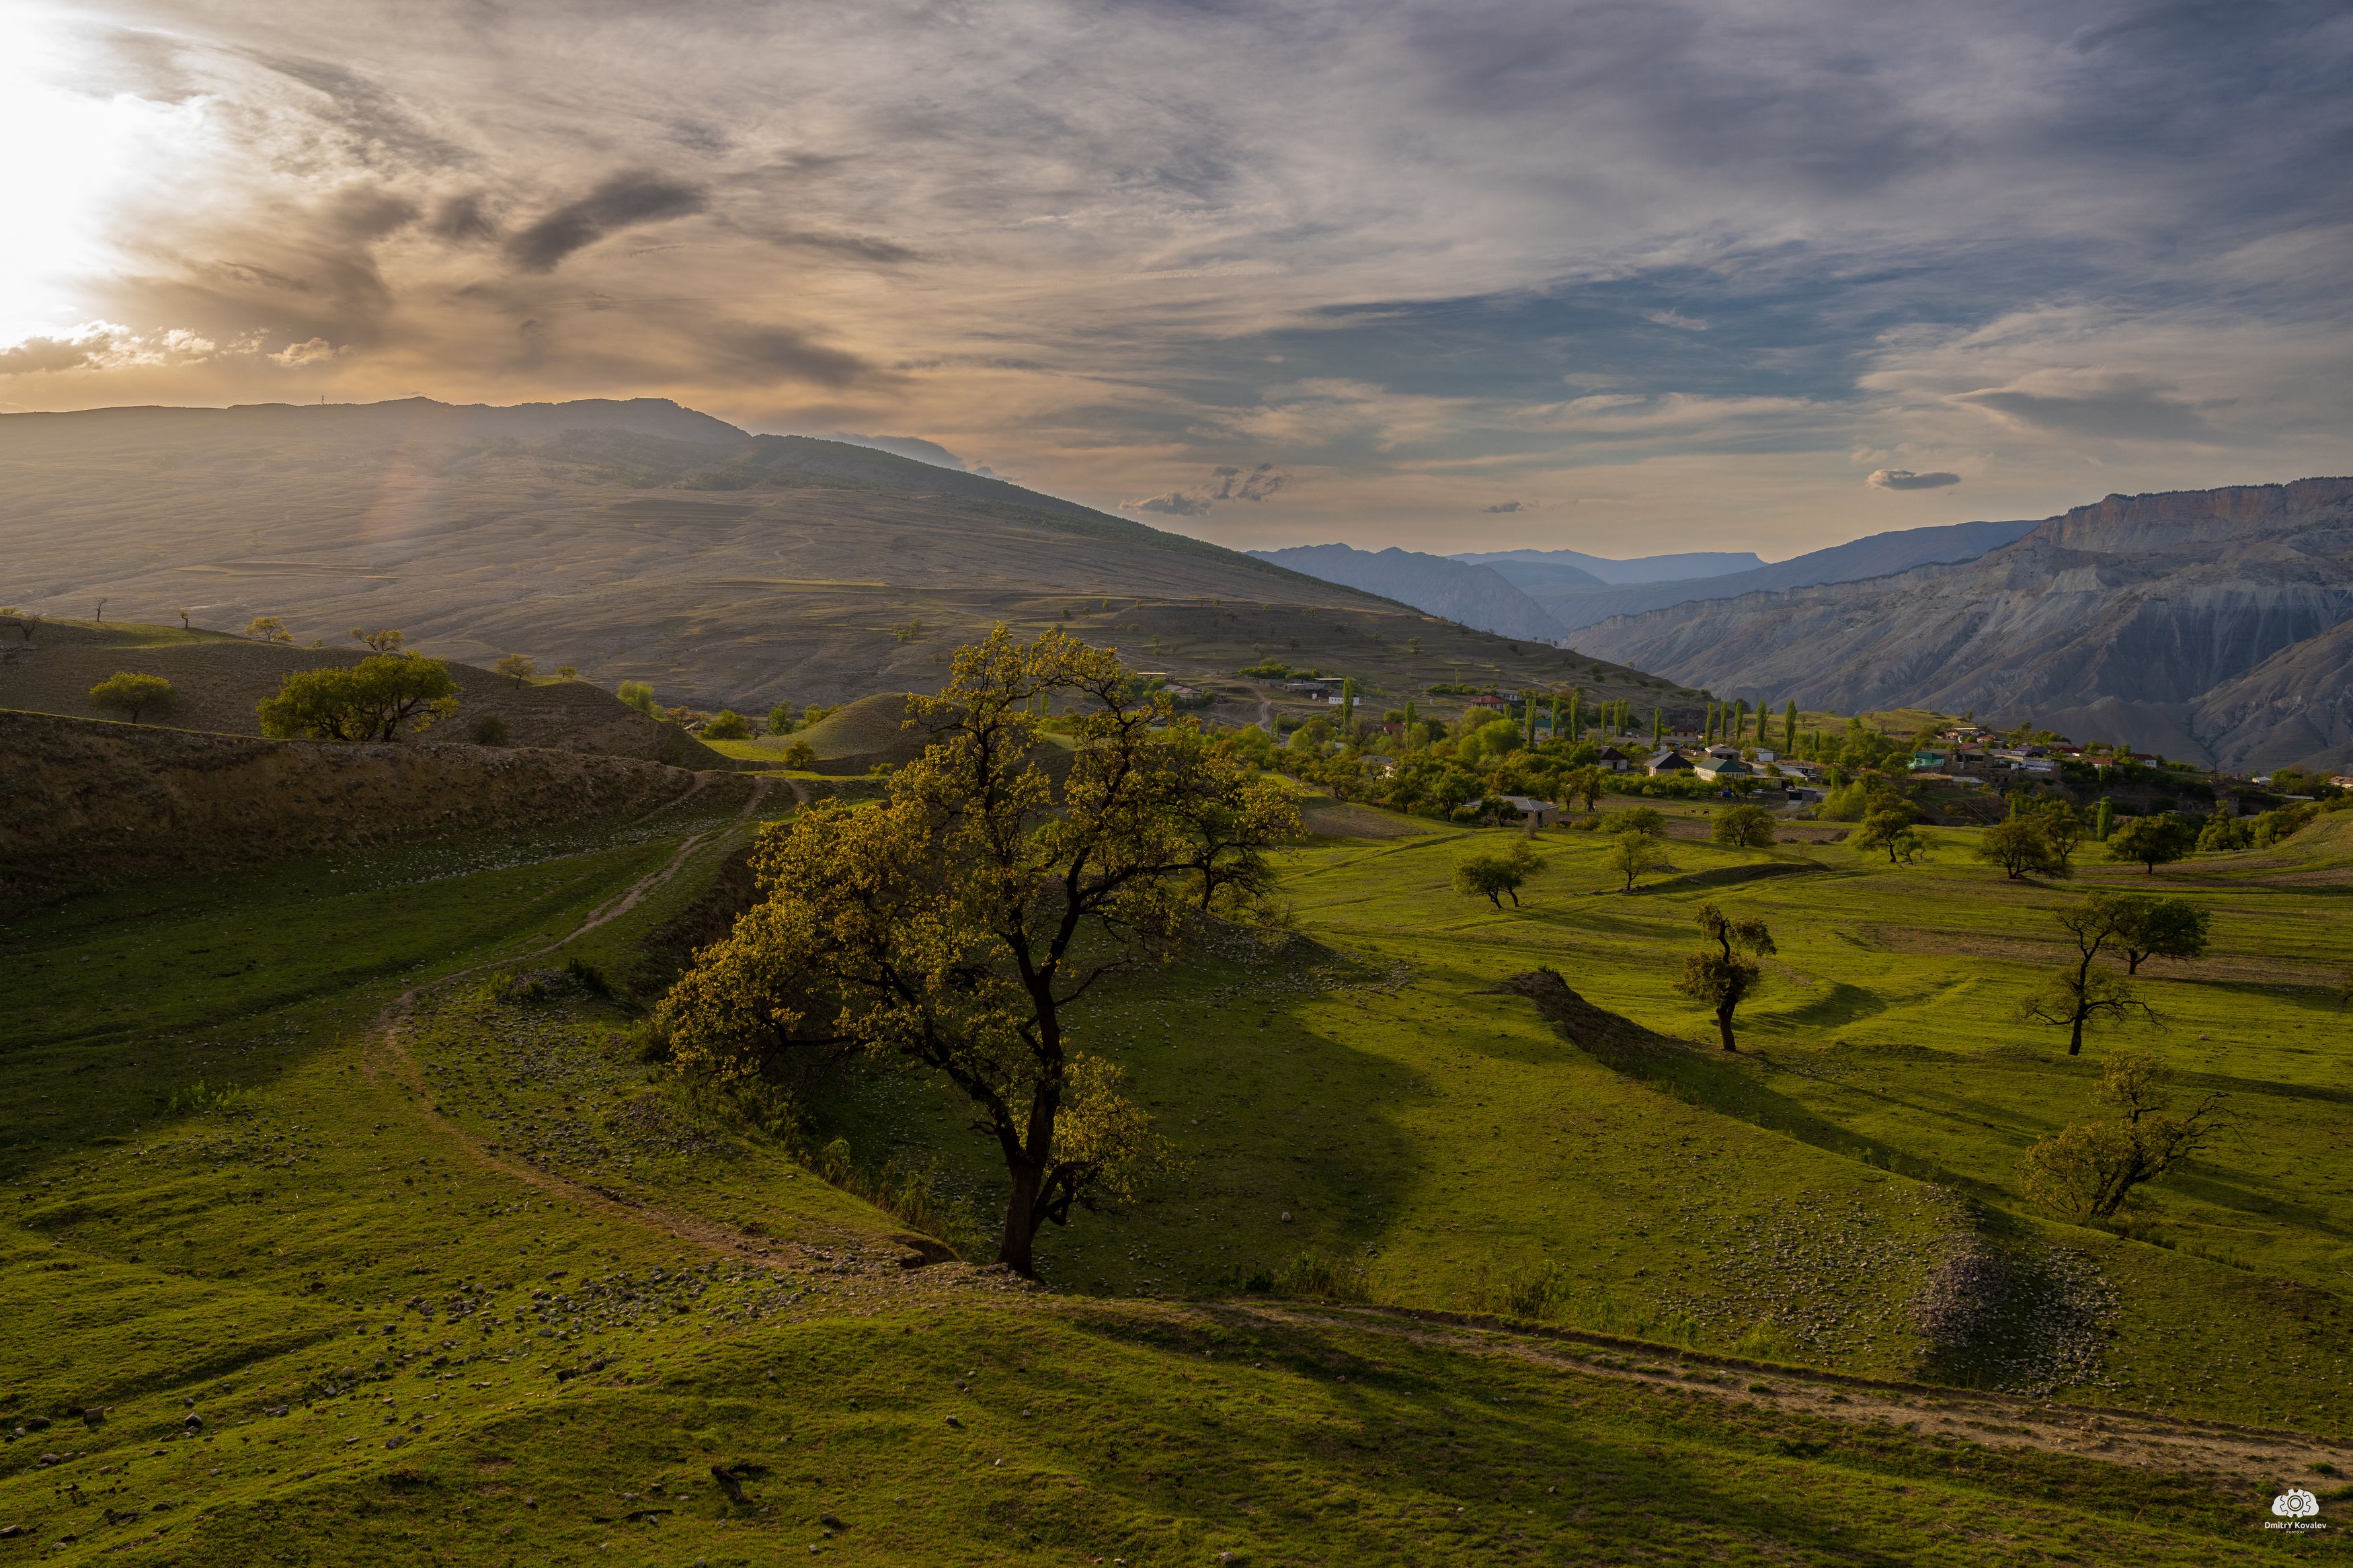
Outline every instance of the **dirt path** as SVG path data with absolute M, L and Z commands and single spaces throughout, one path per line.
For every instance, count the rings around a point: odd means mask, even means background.
M 686 838 L 670 858 L 592 910 L 571 931 L 540 946 L 450 973 L 401 993 L 379 1015 L 370 1034 L 363 1068 L 371 1080 L 388 1080 L 410 1093 L 427 1125 L 463 1149 L 474 1163 L 586 1209 L 766 1268 L 804 1272 L 815 1268 L 884 1278 L 913 1276 L 918 1265 L 942 1263 L 944 1249 L 923 1237 L 895 1237 L 881 1247 L 874 1237 L 849 1234 L 772 1240 L 702 1216 L 659 1206 L 627 1192 L 560 1174 L 493 1151 L 464 1129 L 439 1103 L 407 1044 L 406 1029 L 425 992 L 502 966 L 545 957 L 575 940 L 628 912 L 669 881 L 721 830 L 713 828 Z M 982 1272 L 959 1264 L 951 1269 L 922 1268 L 923 1294 Z M 737 819 L 752 817 L 772 781 L 757 779 Z M 1028 1287 L 990 1273 L 990 1281 L 1010 1290 Z M 797 781 L 786 781 L 804 803 L 807 795 Z
M 2353 1468 L 2353 1441 L 1978 1392 L 1923 1387 L 1763 1365 L 1567 1331 L 1536 1332 L 1376 1309 L 1293 1307 L 1252 1303 L 1212 1309 L 1272 1321 L 1365 1330 L 1461 1352 L 1514 1358 L 1567 1374 L 1612 1379 L 1845 1422 L 1886 1424 L 1926 1437 L 1945 1436 L 1989 1447 L 2027 1447 L 2144 1468 L 2209 1475 L 2265 1487 L 2313 1477 L 2315 1462 Z

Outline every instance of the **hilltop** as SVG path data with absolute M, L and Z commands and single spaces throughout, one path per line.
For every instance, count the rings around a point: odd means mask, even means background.
M 0 709 L 100 719 L 119 717 L 90 703 L 89 689 L 118 671 L 161 676 L 174 688 L 171 704 L 142 717 L 150 724 L 228 734 L 258 734 L 257 704 L 278 692 L 287 673 L 361 660 L 368 650 L 354 644 L 314 649 L 270 643 L 213 630 L 111 622 L 44 622 L 30 638 L 0 620 Z M 449 663 L 460 694 L 455 716 L 425 732 L 443 744 L 472 739 L 485 721 L 494 721 L 498 743 L 649 759 L 688 767 L 723 766 L 721 757 L 679 728 L 641 714 L 596 685 L 549 676 L 519 680 L 460 662 Z
M 1697 695 L 1535 642 L 1463 629 L 1388 600 L 1008 483 L 844 442 L 758 436 L 659 400 L 466 408 L 417 399 L 361 406 L 117 409 L 0 416 L 0 481 L 12 501 L 0 523 L 1 598 L 82 617 L 103 597 L 108 616 L 234 626 L 259 614 L 283 615 L 299 638 L 340 641 L 352 626 L 401 626 L 416 643 L 472 665 L 520 651 L 608 684 L 649 680 L 662 701 L 762 713 L 777 701 L 833 703 L 877 692 L 937 689 L 951 650 L 1003 620 L 1026 632 L 1062 625 L 1183 681 L 1228 685 L 1225 717 L 1255 721 L 1283 694 L 1232 680 L 1269 658 L 1355 676 L 1389 706 L 1441 683 L 1571 684 L 1647 706 Z

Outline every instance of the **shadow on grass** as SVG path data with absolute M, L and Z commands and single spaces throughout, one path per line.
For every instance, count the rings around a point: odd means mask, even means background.
M 1651 1085 L 1694 1106 L 1741 1120 L 1874 1167 L 1957 1188 L 1997 1195 L 1998 1189 L 1831 1121 L 1799 1101 L 1770 1088 L 1762 1075 L 1776 1069 L 1757 1058 L 1684 1045 L 1586 1001 L 1550 969 L 1542 969 L 1507 978 L 1498 989 L 1528 997 L 1541 1015 L 1572 1043 L 1620 1074 Z

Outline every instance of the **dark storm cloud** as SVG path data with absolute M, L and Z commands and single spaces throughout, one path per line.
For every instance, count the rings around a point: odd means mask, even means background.
M 1921 490 L 1946 488 L 1957 485 L 1961 481 L 1958 475 L 1945 471 L 1917 472 L 1903 469 L 1883 468 L 1871 473 L 1865 481 L 1872 487 L 1893 490 Z
M 507 256 L 523 271 L 543 273 L 552 270 L 566 258 L 619 229 L 701 212 L 707 204 L 707 193 L 702 185 L 674 180 L 650 172 L 636 171 L 614 174 L 583 197 L 555 209 L 514 235 L 507 243 Z

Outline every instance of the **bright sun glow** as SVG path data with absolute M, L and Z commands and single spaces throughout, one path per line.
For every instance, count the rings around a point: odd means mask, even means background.
M 96 97 L 65 85 L 81 77 L 87 49 L 58 14 L 0 7 L 0 210 L 9 216 L 0 244 L 0 349 L 33 335 L 69 330 L 89 315 L 92 286 L 115 265 L 107 236 L 123 194 L 163 155 L 187 117 L 202 111 L 151 102 L 127 94 Z

